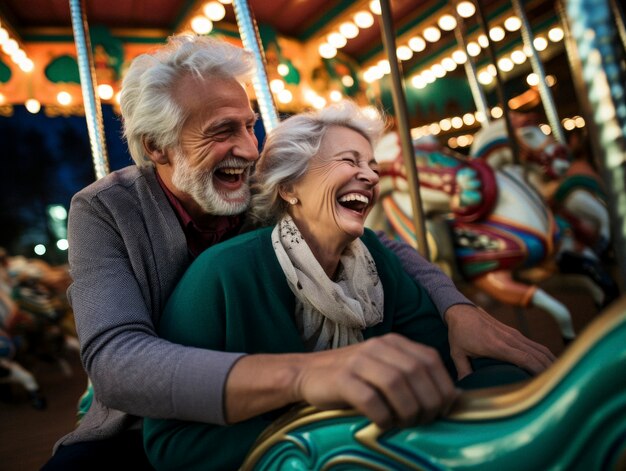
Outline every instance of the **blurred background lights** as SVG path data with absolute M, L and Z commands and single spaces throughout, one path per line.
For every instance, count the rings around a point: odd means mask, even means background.
M 410 38 L 408 42 L 409 47 L 415 52 L 419 52 L 423 51 L 426 47 L 426 43 L 424 39 L 419 36 L 415 36 L 411 38 Z
M 210 1 L 204 5 L 203 9 L 203 13 L 212 21 L 216 22 L 222 20 L 225 16 L 226 12 L 224 7 L 221 3 L 214 1 Z
M 503 109 L 498 106 L 496 106 L 491 109 L 491 115 L 494 119 L 498 119 L 503 116 Z
M 64 106 L 65 106 L 69 105 L 72 101 L 72 96 L 66 91 L 62 91 L 57 94 L 57 99 L 58 103 Z
M 379 0 L 372 0 L 371 2 L 370 0 L 369 7 L 370 11 L 376 15 L 381 15 L 381 8 Z
M 41 105 L 39 101 L 33 98 L 26 100 L 25 105 L 26 108 L 30 113 L 35 114 L 39 112 L 41 108 Z
M 475 57 L 479 55 L 481 51 L 481 48 L 479 44 L 475 42 L 469 42 L 467 45 L 467 52 L 469 56 Z
M 56 245 L 59 250 L 63 251 L 67 250 L 69 245 L 67 239 L 59 239 L 56 243 Z
M 36 246 L 35 244 L 34 250 L 33 248 L 35 254 L 41 256 L 45 254 L 46 252 L 46 247 L 42 244 L 37 244 Z
M 542 51 L 546 49 L 548 45 L 548 41 L 544 37 L 538 36 L 533 40 L 533 44 L 536 50 L 538 51 Z
M 99 97 L 104 100 L 110 100 L 114 95 L 114 91 L 111 85 L 107 84 L 100 84 L 97 89 Z
M 423 31 L 423 35 L 426 40 L 432 43 L 437 42 L 441 37 L 441 32 L 437 27 L 433 26 L 429 26 Z
M 327 40 L 330 45 L 338 49 L 343 47 L 347 44 L 347 40 L 346 37 L 341 34 L 337 32 L 332 32 L 334 33 L 330 33 L 327 37 Z
M 511 16 L 506 19 L 504 23 L 504 26 L 508 31 L 513 32 L 519 30 L 521 27 L 521 20 L 516 16 Z
M 479 45 L 483 48 L 487 48 L 489 45 L 489 40 L 485 34 L 482 34 L 478 36 L 477 41 Z
M 369 11 L 360 11 L 355 14 L 354 19 L 355 24 L 360 28 L 365 29 L 370 27 L 374 24 L 374 19 L 372 15 Z
M 286 64 L 282 64 L 282 63 L 277 66 L 277 70 L 278 74 L 284 77 L 288 75 L 289 73 L 289 68 Z
M 548 33 L 548 35 L 549 39 L 553 42 L 558 42 L 562 40 L 564 36 L 564 31 L 559 27 L 555 27 L 551 29 L 550 29 Z
M 451 15 L 449 14 L 445 14 L 440 17 L 438 21 L 438 27 L 445 31 L 450 31 L 454 29 L 457 25 L 456 19 Z
M 359 29 L 353 22 L 349 21 L 342 23 L 339 28 L 339 32 L 346 38 L 351 39 L 357 37 L 359 33 Z
M 278 101 L 283 104 L 287 104 L 291 102 L 293 98 L 292 92 L 291 91 L 287 89 L 283 89 L 278 92 L 277 97 Z
M 213 28 L 213 24 L 211 20 L 206 17 L 202 15 L 199 15 L 192 18 L 191 23 L 191 27 L 194 32 L 200 35 L 204 35 L 210 33 Z
M 489 36 L 492 41 L 497 42 L 502 40 L 505 36 L 505 32 L 503 28 L 499 26 L 497 26 L 492 28 L 489 32 Z
M 331 45 L 327 43 L 323 43 L 319 46 L 318 50 L 321 57 L 328 59 L 332 58 L 336 56 L 337 52 L 336 48 Z
M 475 12 L 476 10 L 475 6 L 472 2 L 468 1 L 463 1 L 457 4 L 457 11 L 462 18 L 468 18 L 472 16 Z
M 405 61 L 411 59 L 413 55 L 413 51 L 407 46 L 403 45 L 398 47 L 396 52 L 398 59 Z

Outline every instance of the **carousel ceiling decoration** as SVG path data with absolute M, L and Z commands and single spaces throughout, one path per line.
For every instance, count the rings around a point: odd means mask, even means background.
M 249 5 L 256 19 L 265 52 L 270 88 L 280 112 L 294 112 L 311 107 L 320 107 L 348 96 L 360 102 L 390 108 L 388 75 L 390 68 L 382 47 L 379 21 L 380 7 L 378 0 L 278 0 L 274 1 L 250 0 Z M 463 66 L 470 59 L 476 63 L 479 81 L 487 92 L 494 87 L 495 67 L 506 78 L 520 75 L 528 79 L 527 89 L 532 90 L 535 78 L 528 63 L 529 51 L 523 47 L 519 31 L 521 22 L 507 1 L 483 1 L 489 19 L 490 31 L 483 31 L 477 23 L 475 3 L 466 0 L 456 3 L 438 0 L 392 0 L 391 5 L 397 32 L 397 55 L 402 66 L 410 109 L 415 110 L 414 125 L 424 131 L 439 123 L 440 132 L 446 132 L 447 121 L 459 117 L 465 128 L 478 127 L 481 117 L 471 99 Z M 6 115 L 13 105 L 24 105 L 33 113 L 42 111 L 51 116 L 82 113 L 82 102 L 68 0 L 5 0 L 0 7 L 0 112 Z M 118 3 L 114 9 L 106 0 L 85 1 L 90 30 L 99 96 L 102 103 L 117 107 L 120 83 L 126 64 L 136 56 L 163 42 L 168 35 L 185 31 L 219 36 L 241 45 L 231 0 L 146 0 Z M 535 33 L 535 46 L 546 59 L 563 52 L 563 36 L 552 3 L 530 0 L 524 3 Z M 465 29 L 466 48 L 458 45 L 454 31 L 460 21 Z M 491 41 L 498 51 L 497 64 L 491 64 L 485 52 Z M 527 97 L 517 98 L 517 106 L 526 106 L 538 98 L 530 92 Z M 449 111 L 453 107 L 461 111 L 453 116 Z M 450 125 L 449 132 L 463 131 Z M 495 102 L 491 114 L 499 112 Z

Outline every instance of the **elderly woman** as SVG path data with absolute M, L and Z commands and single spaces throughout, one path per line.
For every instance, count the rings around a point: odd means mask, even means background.
M 372 148 L 383 127 L 381 119 L 368 117 L 352 104 L 347 102 L 321 111 L 290 117 L 269 135 L 256 170 L 253 201 L 253 216 L 263 227 L 206 250 L 191 266 L 168 302 L 159 327 L 160 334 L 171 341 L 197 347 L 234 352 L 261 353 L 304 352 L 343 348 L 370 338 L 396 332 L 420 344 L 427 359 L 420 385 L 407 393 L 422 395 L 425 401 L 436 396 L 443 398 L 433 416 L 449 407 L 457 394 L 448 372 L 455 374 L 447 341 L 447 330 L 426 292 L 404 273 L 396 257 L 379 243 L 377 237 L 364 227 L 366 218 L 378 196 L 378 176 Z M 258 435 L 282 410 L 277 410 L 228 426 L 216 426 L 192 422 L 146 419 L 144 426 L 144 441 L 151 463 L 158 469 L 234 469 L 239 466 Z M 405 348 L 405 338 L 391 334 L 387 338 Z M 362 371 L 362 375 L 382 375 L 382 371 Z

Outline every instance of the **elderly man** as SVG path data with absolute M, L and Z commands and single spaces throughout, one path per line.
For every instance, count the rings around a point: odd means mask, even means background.
M 399 345 L 391 336 L 336 350 L 309 354 L 253 355 L 204 350 L 176 345 L 159 338 L 154 331 L 163 308 L 178 280 L 196 255 L 206 248 L 240 232 L 249 200 L 248 177 L 258 155 L 258 144 L 254 132 L 255 118 L 243 86 L 253 72 L 252 58 L 242 49 L 206 37 L 178 36 L 152 55 L 142 55 L 133 61 L 124 80 L 121 101 L 125 134 L 135 165 L 110 174 L 77 194 L 72 201 L 69 220 L 70 264 L 73 281 L 69 294 L 76 318 L 82 358 L 95 392 L 93 402 L 76 430 L 59 441 L 56 452 L 46 469 L 92 469 L 96 466 L 141 469 L 149 467 L 141 445 L 141 417 L 172 418 L 220 424 L 233 423 L 301 400 L 320 407 L 354 407 L 384 427 L 396 423 L 398 419 L 438 415 L 454 398 L 454 391 L 435 387 L 446 370 L 430 356 Z M 448 278 L 407 246 L 387 240 L 386 244 L 400 257 L 406 270 L 426 287 L 449 327 L 451 352 L 460 377 L 471 372 L 469 358 L 484 356 L 506 360 L 534 373 L 543 370 L 554 360 L 549 351 L 480 311 L 459 293 Z M 418 391 L 420 378 L 433 378 L 434 389 L 426 396 L 398 397 L 397 381 L 402 381 Z M 246 296 L 246 286 L 241 286 L 241 296 Z

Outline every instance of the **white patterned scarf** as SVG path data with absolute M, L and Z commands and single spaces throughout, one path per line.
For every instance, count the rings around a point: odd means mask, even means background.
M 345 346 L 363 341 L 362 329 L 381 323 L 383 317 L 384 300 L 383 289 L 374 262 L 367 248 L 360 239 L 356 239 L 346 248 L 341 256 L 339 274 L 336 282 L 330 279 L 314 256 L 291 217 L 287 214 L 277 224 L 272 233 L 273 246 L 290 288 L 296 297 L 296 306 L 295 319 L 306 348 L 310 351 L 318 351 Z

